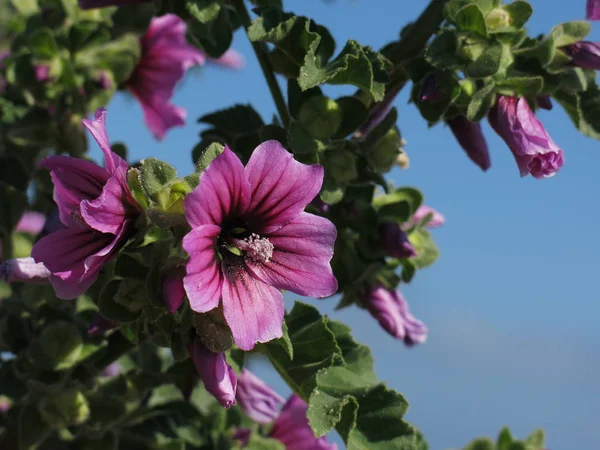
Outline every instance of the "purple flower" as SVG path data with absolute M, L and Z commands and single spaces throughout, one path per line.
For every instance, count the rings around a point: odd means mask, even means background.
M 111 151 L 105 127 L 106 110 L 100 108 L 96 113 L 94 121 L 86 120 L 82 122 L 98 143 L 105 156 L 105 169 L 88 161 L 64 156 L 50 156 L 43 160 L 40 166 L 50 170 L 54 188 L 54 199 L 58 206 L 60 219 L 66 227 L 40 239 L 33 247 L 32 255 L 36 262 L 44 263 L 52 274 L 50 280 L 58 297 L 67 299 L 74 298 L 83 293 L 93 284 L 104 264 L 111 260 L 128 239 L 139 209 L 132 197 L 126 179 L 128 167 L 127 163 L 117 155 Z
M 386 255 L 396 258 L 404 259 L 412 257 L 416 255 L 416 251 L 410 242 L 406 233 L 397 223 L 384 223 L 379 226 L 379 235 L 382 247 Z
M 48 81 L 51 79 L 50 74 L 50 66 L 49 66 L 45 64 L 39 64 L 35 66 L 35 77 L 38 82 L 43 82 Z
M 445 221 L 445 216 L 444 216 L 436 210 L 426 205 L 421 205 L 406 224 L 407 228 L 409 228 L 415 225 L 420 222 L 426 217 L 431 214 L 431 218 L 426 225 L 427 228 L 436 228 L 444 225 Z
M 480 124 L 472 122 L 464 117 L 460 116 L 455 118 L 448 120 L 448 124 L 452 132 L 460 145 L 472 161 L 485 172 L 491 165 L 490 157 L 487 144 L 482 132 Z
M 587 4 L 586 17 L 589 20 L 600 20 L 600 0 L 587 0 Z
M 102 372 L 101 375 L 103 377 L 114 377 L 119 375 L 121 371 L 121 367 L 119 363 L 116 361 L 107 366 Z
M 168 273 L 163 277 L 162 288 L 162 293 L 165 304 L 169 313 L 173 314 L 177 311 L 184 301 L 185 293 L 183 282 L 183 277 L 175 273 Z
M 584 69 L 600 70 L 600 44 L 598 43 L 586 41 L 582 41 L 562 47 L 561 48 L 571 59 L 570 64 L 573 66 L 580 67 Z
M 188 351 L 196 369 L 207 391 L 211 393 L 219 402 L 223 407 L 228 408 L 236 403 L 235 397 L 236 393 L 237 378 L 235 373 L 231 367 L 227 364 L 224 353 L 214 353 L 207 349 L 201 342 L 199 338 L 195 337 L 191 344 L 188 345 Z
M 540 95 L 536 97 L 537 104 L 539 108 L 547 110 L 552 110 L 553 107 L 550 96 L 544 95 Z
M 87 331 L 88 336 L 95 336 L 103 334 L 107 331 L 117 328 L 117 324 L 103 317 L 100 313 L 96 313 L 92 319 L 91 323 Z
M 396 88 L 386 93 L 383 100 L 375 105 L 371 111 L 367 119 L 355 134 L 355 137 L 360 137 L 366 134 L 374 128 L 378 124 L 381 122 L 388 112 L 400 89 L 401 88 Z
M 265 383 L 245 368 L 241 374 L 238 382 L 236 398 L 240 406 L 247 415 L 256 422 L 264 424 L 269 423 L 276 419 L 279 414 L 281 406 L 284 402 L 284 399 L 274 391 Z
M 81 9 L 87 9 L 100 8 L 112 6 L 122 6 L 141 3 L 149 2 L 151 0 L 79 0 L 79 5 Z
M 399 291 L 391 291 L 378 284 L 362 294 L 360 298 L 362 303 L 379 323 L 383 329 L 396 338 L 403 340 L 407 346 L 424 343 L 427 339 L 428 329 L 423 323 L 415 318 L 409 311 L 408 304 L 402 296 Z
M 32 284 L 43 283 L 47 283 L 51 274 L 43 263 L 36 263 L 32 257 L 25 257 L 23 258 L 9 259 L 0 264 L 0 280 L 2 280 L 9 284 L 14 283 L 28 283 Z
M 127 84 L 130 90 L 140 103 L 143 110 L 146 124 L 157 139 L 162 139 L 169 128 L 176 126 L 181 126 L 185 124 L 186 111 L 169 103 L 176 85 L 190 67 L 204 63 L 207 57 L 199 50 L 187 44 L 185 35 L 187 26 L 185 22 L 177 16 L 172 14 L 168 14 L 160 17 L 153 18 L 147 31 L 141 40 L 142 54 L 140 60 Z
M 307 404 L 299 397 L 294 393 L 288 400 L 283 407 L 280 415 L 276 420 L 270 433 L 270 437 L 280 441 L 285 445 L 286 450 L 337 450 L 337 445 L 328 443 L 325 437 L 316 438 L 311 429 L 306 415 L 307 411 Z
M 257 147 L 245 168 L 234 153 L 227 147 L 201 175 L 198 187 L 186 197 L 184 206 L 186 217 L 193 230 L 183 238 L 183 246 L 190 256 L 184 281 L 185 288 L 192 310 L 201 313 L 208 312 L 222 304 L 225 318 L 236 344 L 243 350 L 251 350 L 257 342 L 266 342 L 282 336 L 282 325 L 284 309 L 281 288 L 302 295 L 316 297 L 325 297 L 337 292 L 337 283 L 330 266 L 337 229 L 329 220 L 302 211 L 321 189 L 324 172 L 322 166 L 301 164 L 276 141 L 267 141 Z
M 16 231 L 20 232 L 24 232 L 34 236 L 38 235 L 42 230 L 46 221 L 46 217 L 41 213 L 33 211 L 26 211 L 21 217 L 19 221 L 16 226 Z
M 489 117 L 490 124 L 506 143 L 515 157 L 521 176 L 530 174 L 537 179 L 554 176 L 564 163 L 563 150 L 558 147 L 550 137 L 529 106 L 526 99 L 506 96 L 500 96 L 495 106 L 490 110 Z

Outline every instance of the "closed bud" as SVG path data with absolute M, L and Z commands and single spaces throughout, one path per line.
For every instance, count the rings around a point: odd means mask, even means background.
M 212 352 L 202 344 L 198 338 L 194 338 L 188 347 L 188 351 L 196 369 L 207 391 L 211 393 L 219 402 L 223 407 L 228 408 L 236 403 L 235 394 L 236 396 L 237 379 L 236 375 L 232 368 L 227 364 L 225 354 L 221 352 Z
M 236 398 L 241 408 L 250 418 L 259 423 L 265 424 L 271 422 L 276 419 L 279 414 L 280 409 L 285 400 L 260 379 L 247 369 L 244 369 L 238 381 Z
M 38 405 L 38 410 L 44 422 L 51 427 L 58 429 L 82 424 L 86 422 L 90 415 L 90 409 L 87 401 L 83 393 L 74 388 L 70 388 L 54 396 L 44 398 Z
M 401 147 L 402 143 L 401 138 L 398 132 L 395 128 L 392 128 L 373 146 L 366 156 L 370 166 L 378 172 L 384 173 L 391 170 L 397 158 L 401 152 Z
M 356 166 L 357 162 L 357 158 L 355 154 L 349 151 L 342 149 L 337 149 L 325 152 L 325 166 L 330 175 L 336 183 L 344 184 L 354 180 L 358 177 L 358 174 Z
M 485 38 L 476 36 L 472 34 L 463 34 L 459 42 L 458 54 L 464 58 L 471 61 L 475 61 L 482 54 L 484 50 L 489 44 Z
M 477 89 L 476 83 L 472 80 L 470 79 L 460 80 L 460 88 L 462 92 L 466 95 L 470 97 L 473 96 Z
M 448 124 L 457 141 L 471 160 L 484 171 L 488 170 L 491 165 L 491 161 L 486 141 L 482 132 L 480 124 L 472 122 L 461 116 L 448 120 Z
M 340 127 L 342 119 L 342 113 L 340 107 L 334 100 L 319 96 L 313 96 L 306 100 L 301 107 L 298 116 L 298 120 L 307 132 L 316 139 L 326 139 L 334 135 Z
M 493 31 L 506 28 L 511 25 L 512 19 L 508 11 L 502 8 L 493 8 L 487 15 L 485 19 L 486 25 L 489 31 Z
M 183 302 L 185 297 L 185 291 L 183 283 L 183 278 L 185 274 L 185 269 L 181 274 L 176 270 L 171 270 L 163 276 L 162 287 L 162 294 L 163 300 L 167 309 L 170 314 L 174 314 L 179 309 Z
M 379 235 L 382 248 L 385 254 L 394 258 L 405 259 L 415 256 L 416 252 L 414 248 L 410 242 L 406 233 L 397 223 L 384 223 L 379 226 Z
M 208 349 L 214 352 L 224 352 L 231 348 L 233 344 L 233 337 L 223 315 L 222 308 L 217 308 L 207 313 L 194 313 L 194 325 L 197 333 L 200 339 Z

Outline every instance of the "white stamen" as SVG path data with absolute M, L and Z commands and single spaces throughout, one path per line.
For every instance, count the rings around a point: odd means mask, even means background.
M 245 252 L 245 256 L 253 261 L 262 262 L 269 262 L 272 257 L 274 246 L 267 238 L 262 238 L 253 232 L 249 237 L 236 242 L 237 247 Z

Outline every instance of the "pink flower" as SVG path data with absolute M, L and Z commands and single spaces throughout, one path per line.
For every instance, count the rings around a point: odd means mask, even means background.
M 489 112 L 489 122 L 492 127 L 507 144 L 516 160 L 521 176 L 531 175 L 536 178 L 544 178 L 554 176 L 564 163 L 563 150 L 556 145 L 535 115 L 525 98 L 521 98 L 505 96 L 500 96 L 496 105 Z
M 337 291 L 337 283 L 330 266 L 337 229 L 329 220 L 303 211 L 321 189 L 324 172 L 322 166 L 301 164 L 276 141 L 267 141 L 257 147 L 245 168 L 234 153 L 227 147 L 201 175 L 198 187 L 186 197 L 184 206 L 186 217 L 193 230 L 183 238 L 183 246 L 190 256 L 184 283 L 192 310 L 203 313 L 222 305 L 225 318 L 236 344 L 243 350 L 251 350 L 257 342 L 266 342 L 282 336 L 282 325 L 284 310 L 281 288 L 301 295 L 325 298 Z
M 45 64 L 40 64 L 35 66 L 35 77 L 37 81 L 42 82 L 48 81 L 51 79 L 50 74 L 50 66 L 49 66 Z
M 411 227 L 422 221 L 423 219 L 429 215 L 431 215 L 430 220 L 426 224 L 426 228 L 436 228 L 444 225 L 445 221 L 445 216 L 440 213 L 436 210 L 431 207 L 425 205 L 421 205 L 406 224 L 407 228 Z
M 587 0 L 586 17 L 589 20 L 600 20 L 600 0 Z
M 247 415 L 256 422 L 264 424 L 269 423 L 276 419 L 279 414 L 281 406 L 285 400 L 279 395 L 269 386 L 247 369 L 243 369 L 238 382 L 236 397 L 240 406 Z
M 286 450 L 337 450 L 337 445 L 328 443 L 325 437 L 316 438 L 310 428 L 306 414 L 307 412 L 307 404 L 299 397 L 294 393 L 284 405 L 280 415 L 276 420 L 269 436 L 280 441 L 285 445 Z
M 426 341 L 428 333 L 427 327 L 410 313 L 407 303 L 399 291 L 391 291 L 380 285 L 371 288 L 360 296 L 361 302 L 378 322 L 384 330 L 397 339 L 403 340 L 406 345 L 410 346 L 423 343 Z
M 211 393 L 219 402 L 223 407 L 228 408 L 236 403 L 235 395 L 236 395 L 237 378 L 235 373 L 231 367 L 226 363 L 225 353 L 214 353 L 207 349 L 202 343 L 198 337 L 196 337 L 188 347 L 188 352 L 199 375 L 207 391 Z
M 183 276 L 177 273 L 172 272 L 164 275 L 162 283 L 162 294 L 165 305 L 169 313 L 173 314 L 177 311 L 184 301 L 185 293 L 183 282 Z
M 81 9 L 89 9 L 106 7 L 113 6 L 123 6 L 132 4 L 145 3 L 152 0 L 79 0 L 79 5 Z
M 33 248 L 32 255 L 36 262 L 42 262 L 52 273 L 50 280 L 59 298 L 74 298 L 83 293 L 93 284 L 104 264 L 111 260 L 128 238 L 133 226 L 133 220 L 140 209 L 132 198 L 126 179 L 128 167 L 127 163 L 117 155 L 111 151 L 105 127 L 106 110 L 100 109 L 96 112 L 95 120 L 84 120 L 83 124 L 96 140 L 105 156 L 105 169 L 88 161 L 64 156 L 51 156 L 43 160 L 40 166 L 50 170 L 54 188 L 54 199 L 58 206 L 60 219 L 65 228 L 49 234 L 38 241 Z

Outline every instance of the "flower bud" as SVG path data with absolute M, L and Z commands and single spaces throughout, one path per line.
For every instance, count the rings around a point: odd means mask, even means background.
M 440 100 L 441 96 L 441 92 L 438 87 L 435 78 L 433 74 L 426 77 L 421 88 L 420 99 L 421 102 L 436 102 Z
M 392 128 L 374 145 L 366 155 L 369 165 L 376 171 L 384 173 L 391 170 L 398 156 L 401 152 L 401 139 L 398 131 L 394 128 Z
M 38 410 L 44 422 L 51 427 L 58 429 L 76 425 L 80 425 L 86 422 L 90 415 L 90 409 L 87 401 L 84 395 L 78 390 L 74 388 L 70 388 L 54 396 L 44 398 L 38 405 Z
M 43 263 L 37 263 L 30 257 L 23 258 L 10 259 L 0 264 L 0 280 L 2 280 L 9 284 L 14 283 L 24 283 L 41 284 L 49 282 L 50 273 Z
M 571 57 L 570 65 L 583 68 L 583 69 L 600 70 L 600 44 L 598 43 L 586 41 L 582 41 L 562 47 L 561 48 L 567 55 Z
M 486 25 L 489 31 L 493 31 L 506 28 L 510 26 L 512 19 L 508 11 L 500 7 L 499 8 L 495 8 L 490 11 L 485 18 Z
M 185 291 L 183 281 L 183 274 L 176 273 L 176 271 L 171 271 L 163 276 L 162 289 L 162 296 L 168 311 L 170 314 L 174 314 L 179 309 L 183 302 L 185 297 Z
M 589 20 L 600 20 L 600 0 L 587 0 L 586 17 Z
M 235 373 L 231 367 L 226 363 L 225 353 L 215 353 L 206 348 L 198 338 L 194 338 L 192 342 L 188 345 L 188 351 L 200 378 L 201 378 L 207 391 L 211 393 L 219 402 L 223 407 L 228 408 L 236 403 L 235 395 L 236 395 L 237 378 Z
M 116 361 L 107 366 L 101 373 L 101 377 L 114 377 L 119 375 L 121 371 L 121 367 L 119 363 Z
M 460 145 L 472 161 L 484 171 L 488 170 L 491 165 L 489 152 L 487 144 L 482 132 L 480 124 L 472 122 L 464 117 L 460 116 L 455 118 L 448 120 L 448 124 L 452 132 Z
M 415 256 L 416 252 L 414 248 L 410 242 L 406 233 L 397 223 L 384 223 L 379 226 L 379 235 L 382 247 L 386 255 L 396 258 L 405 259 Z
M 285 400 L 280 396 L 265 383 L 252 373 L 244 368 L 238 381 L 236 398 L 240 406 L 247 415 L 256 422 L 265 424 L 271 422 L 277 418 L 280 409 Z
M 426 228 L 435 228 L 444 225 L 445 221 L 445 216 L 440 213 L 436 210 L 426 205 L 421 205 L 406 224 L 407 227 L 409 228 L 415 225 L 420 222 L 428 216 L 431 215 L 430 219 L 426 224 Z
M 552 110 L 553 107 L 550 96 L 544 95 L 538 95 L 536 98 L 537 106 L 542 109 L 548 110 Z
M 535 115 L 524 98 L 500 96 L 495 106 L 489 112 L 489 122 L 492 127 L 507 144 L 516 160 L 521 176 L 530 174 L 537 179 L 554 176 L 564 163 L 563 150 L 556 145 Z
M 408 309 L 408 305 L 402 296 L 399 291 L 391 291 L 380 285 L 368 289 L 360 295 L 360 300 L 362 304 L 388 333 L 394 337 L 403 341 L 408 346 L 424 343 L 427 339 L 428 329 L 423 323 L 410 314 Z
M 50 66 L 46 64 L 39 64 L 35 66 L 35 77 L 37 81 L 42 82 L 49 81 L 50 79 Z
M 321 96 L 313 96 L 306 100 L 302 105 L 298 114 L 298 119 L 300 123 L 309 134 L 317 139 L 327 139 L 336 133 L 340 127 L 342 119 L 342 113 L 340 107 L 334 100 Z

